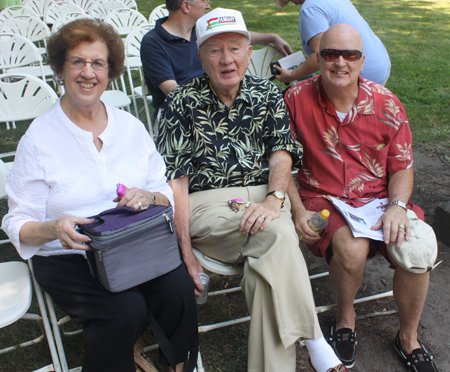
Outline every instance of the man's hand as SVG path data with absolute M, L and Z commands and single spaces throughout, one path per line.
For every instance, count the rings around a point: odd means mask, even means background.
M 398 206 L 390 206 L 386 211 L 379 219 L 375 225 L 370 228 L 373 230 L 379 230 L 382 226 L 383 230 L 384 240 L 385 244 L 389 244 L 397 241 L 397 246 L 400 248 L 404 239 L 409 240 L 411 235 L 411 229 L 408 218 L 406 212 L 402 207 Z
M 241 219 L 239 226 L 240 230 L 245 234 L 250 232 L 253 236 L 255 234 L 260 230 L 265 230 L 270 224 L 272 220 L 279 218 L 280 214 L 281 207 L 282 201 L 272 196 L 268 196 L 262 203 L 251 203 L 244 213 Z
M 296 231 L 298 235 L 300 240 L 307 244 L 312 244 L 316 242 L 320 239 L 320 235 L 309 227 L 308 221 L 311 219 L 315 212 L 313 211 L 309 211 L 303 208 L 299 210 L 293 215 L 293 219 L 295 224 Z
M 273 42 L 274 45 L 278 52 L 283 55 L 283 57 L 290 55 L 293 53 L 292 49 L 288 43 L 283 39 L 277 35 L 274 36 L 276 36 L 274 41 Z
M 292 76 L 292 71 L 279 67 L 281 66 L 275 65 L 274 64 L 274 68 L 279 71 L 280 71 L 280 74 L 274 75 L 276 79 L 277 79 L 282 82 L 287 83 L 289 83 L 295 80 Z
M 198 261 L 193 254 L 188 256 L 189 257 L 184 256 L 184 261 L 190 275 L 194 283 L 195 287 L 195 294 L 196 298 L 202 297 L 201 296 L 205 289 L 200 279 L 199 274 L 200 272 L 204 272 L 204 270 L 200 263 Z

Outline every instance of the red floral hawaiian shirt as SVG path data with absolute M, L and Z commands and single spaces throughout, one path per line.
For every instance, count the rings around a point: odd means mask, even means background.
M 321 75 L 298 83 L 286 93 L 285 98 L 291 122 L 291 128 L 295 138 L 304 146 L 303 168 L 297 173 L 301 197 L 320 197 L 331 195 L 342 199 L 356 207 L 360 206 L 375 198 L 387 197 L 389 172 L 412 168 L 413 164 L 411 133 L 404 108 L 398 99 L 385 87 L 359 77 L 359 93 L 353 107 L 344 120 L 340 121 L 333 105 L 326 95 L 322 85 Z

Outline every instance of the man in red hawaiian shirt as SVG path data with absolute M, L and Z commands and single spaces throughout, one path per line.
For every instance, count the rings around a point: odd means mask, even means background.
M 349 25 L 339 24 L 330 28 L 322 37 L 318 58 L 321 75 L 299 83 L 288 91 L 285 98 L 291 121 L 291 130 L 304 148 L 303 166 L 298 175 L 301 198 L 292 198 L 292 211 L 298 234 L 315 255 L 326 258 L 330 265 L 330 277 L 337 304 L 335 319 L 331 331 L 330 342 L 343 363 L 350 369 L 354 364 L 356 337 L 353 301 L 362 282 L 367 258 L 380 251 L 395 268 L 395 263 L 386 254 L 386 244 L 394 242 L 399 246 L 412 235 L 406 212 L 406 208 L 413 209 L 420 218 L 424 217 L 423 211 L 409 202 L 413 188 L 414 179 L 410 129 L 405 111 L 399 100 L 386 88 L 360 77 L 364 64 L 363 46 L 361 38 L 357 31 Z M 400 328 L 394 346 L 407 364 L 411 371 L 437 371 L 432 360 L 417 339 L 417 330 L 428 290 L 429 274 L 414 274 L 396 266 L 394 277 L 394 297 L 400 313 Z M 372 229 L 383 228 L 384 242 L 378 242 L 365 238 L 354 238 L 346 221 L 324 196 L 334 196 L 357 208 L 376 198 L 389 198 L 390 206 Z M 314 211 L 330 209 L 329 226 L 320 236 L 307 225 Z

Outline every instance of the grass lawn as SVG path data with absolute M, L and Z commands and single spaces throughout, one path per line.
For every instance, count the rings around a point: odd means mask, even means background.
M 442 146 L 449 148 L 450 92 L 450 0 L 355 0 L 354 4 L 386 46 L 392 62 L 392 71 L 387 86 L 400 100 L 406 108 L 409 118 L 415 145 Z M 301 50 L 301 44 L 298 29 L 298 15 L 300 7 L 291 4 L 283 9 L 277 8 L 271 0 L 212 0 L 212 7 L 225 7 L 238 9 L 242 11 L 248 27 L 252 31 L 277 33 L 290 43 L 294 51 Z M 214 331 L 207 335 L 201 337 L 202 350 L 205 354 L 204 362 L 207 371 L 246 371 L 246 344 L 247 326 L 244 325 L 221 331 Z M 32 370 L 52 362 L 45 342 L 41 344 L 0 356 L 0 372 L 19 372 Z M 8 346 L 15 342 L 34 337 L 38 331 L 23 321 L 19 322 L 0 331 L 0 348 Z M 2 124 L 0 131 L 0 153 L 15 150 L 20 139 L 27 127 L 27 123 L 20 123 L 17 129 L 7 131 Z M 82 358 L 82 336 L 68 339 L 66 348 L 70 367 L 80 366 Z M 227 316 L 228 304 L 222 303 L 214 306 L 212 302 L 199 308 L 202 318 L 211 313 L 221 313 L 220 318 Z M 155 6 L 160 4 L 163 0 L 137 0 L 139 11 L 147 17 Z M 0 247 L 0 262 L 19 258 L 13 247 L 9 245 Z M 0 201 L 0 216 L 4 215 L 7 209 L 6 202 Z M 221 341 L 228 342 L 225 347 Z M 231 301 L 230 306 L 237 305 Z M 238 301 L 244 301 L 241 296 Z

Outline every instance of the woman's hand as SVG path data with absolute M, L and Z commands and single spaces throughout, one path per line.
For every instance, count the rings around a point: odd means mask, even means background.
M 117 207 L 125 206 L 132 209 L 139 210 L 148 208 L 151 203 L 152 205 L 152 196 L 150 192 L 134 187 L 129 189 L 128 189 L 123 198 L 119 200 L 119 197 L 117 197 L 112 201 L 118 202 Z
M 78 233 L 76 230 L 77 225 L 86 224 L 91 224 L 96 220 L 92 219 L 82 218 L 70 216 L 64 216 L 52 221 L 51 222 L 50 229 L 57 239 L 59 239 L 64 249 L 90 250 L 89 246 L 87 244 L 91 242 L 91 240 L 88 236 Z

